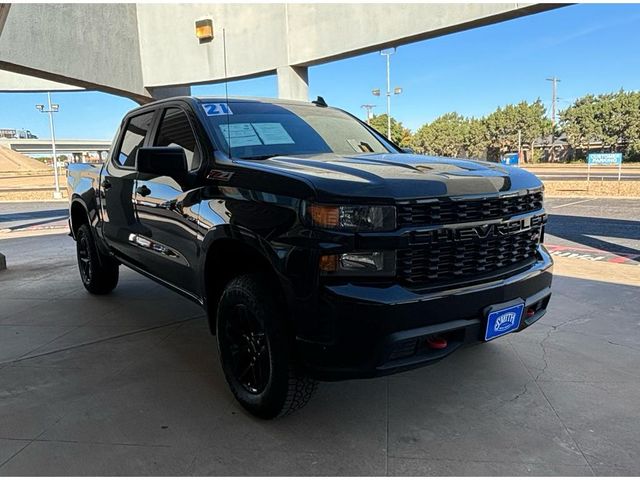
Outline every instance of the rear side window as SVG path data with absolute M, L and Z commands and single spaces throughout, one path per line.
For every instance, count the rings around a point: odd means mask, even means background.
M 178 108 L 168 108 L 164 112 L 157 135 L 154 146 L 171 147 L 181 147 L 185 152 L 186 157 L 189 170 L 193 170 L 198 168 L 200 164 L 200 157 L 195 136 L 185 112 Z
M 134 169 L 137 150 L 143 146 L 145 137 L 150 127 L 154 112 L 149 112 L 131 118 L 128 123 L 118 152 L 115 158 L 117 163 L 121 166 Z

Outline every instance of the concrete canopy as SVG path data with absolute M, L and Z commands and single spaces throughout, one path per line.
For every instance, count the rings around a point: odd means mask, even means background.
M 45 91 L 49 92 L 64 91 L 74 91 L 83 90 L 82 87 L 75 86 L 56 82 L 44 79 L 21 74 L 5 70 L 0 70 L 0 91 L 9 92 L 40 92 Z
M 314 65 L 497 22 L 558 7 L 552 4 L 508 4 L 131 4 L 0 4 L 0 69 L 66 85 L 123 95 L 142 103 L 158 98 L 189 93 L 190 85 L 241 79 L 277 73 L 279 94 L 283 98 L 306 99 L 308 90 L 307 67 Z M 201 44 L 195 36 L 195 21 L 207 18 L 213 20 L 214 36 L 212 41 Z M 12 76 L 0 75 L 0 90 L 11 90 Z M 24 83 L 24 90 L 47 88 L 40 80 Z M 222 32 L 224 28 L 226 39 L 226 67 Z

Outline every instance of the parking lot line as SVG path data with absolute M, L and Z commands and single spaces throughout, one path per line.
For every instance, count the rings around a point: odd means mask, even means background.
M 589 198 L 581 200 L 573 202 L 572 202 L 565 204 L 551 207 L 552 209 L 556 209 L 565 207 L 569 206 L 583 203 L 591 201 L 595 199 L 596 198 Z

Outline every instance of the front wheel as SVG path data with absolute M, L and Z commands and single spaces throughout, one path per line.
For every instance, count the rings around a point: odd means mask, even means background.
M 93 294 L 106 294 L 112 291 L 117 285 L 119 277 L 119 264 L 112 259 L 100 253 L 95 244 L 90 228 L 87 224 L 83 224 L 79 228 L 76 235 L 77 260 L 81 279 L 86 290 Z
M 227 285 L 218 304 L 217 319 L 217 338 L 222 367 L 227 381 L 234 396 L 243 407 L 255 416 L 267 419 L 286 415 L 302 407 L 309 401 L 318 383 L 295 371 L 292 358 L 291 336 L 287 329 L 283 308 L 277 300 L 277 296 L 269 286 L 269 277 L 257 274 L 238 276 Z

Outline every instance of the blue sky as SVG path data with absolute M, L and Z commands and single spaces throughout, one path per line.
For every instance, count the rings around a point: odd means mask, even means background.
M 413 130 L 444 113 L 454 111 L 471 116 L 482 116 L 507 103 L 540 98 L 550 107 L 551 84 L 544 79 L 555 75 L 562 80 L 558 85 L 559 107 L 564 108 L 576 98 L 587 93 L 604 93 L 620 89 L 640 91 L 640 33 L 640 4 L 582 4 L 563 8 L 514 20 L 399 47 L 392 57 L 392 87 L 401 86 L 404 93 L 392 99 L 392 115 Z M 309 68 L 310 98 L 321 95 L 332 105 L 346 109 L 363 118 L 362 104 L 376 104 L 375 113 L 385 113 L 385 98 L 371 96 L 371 88 L 386 89 L 385 59 L 378 52 Z M 97 92 L 53 93 L 53 102 L 61 104 L 61 111 L 56 116 L 56 137 L 111 139 L 123 114 L 136 105 L 133 101 Z M 34 104 L 46 102 L 46 94 L 0 93 L 0 128 L 26 128 L 43 138 L 49 137 L 47 116 L 36 112 Z M 274 76 L 229 83 L 229 95 L 277 97 L 277 82 Z M 193 86 L 193 95 L 224 95 L 224 85 Z

